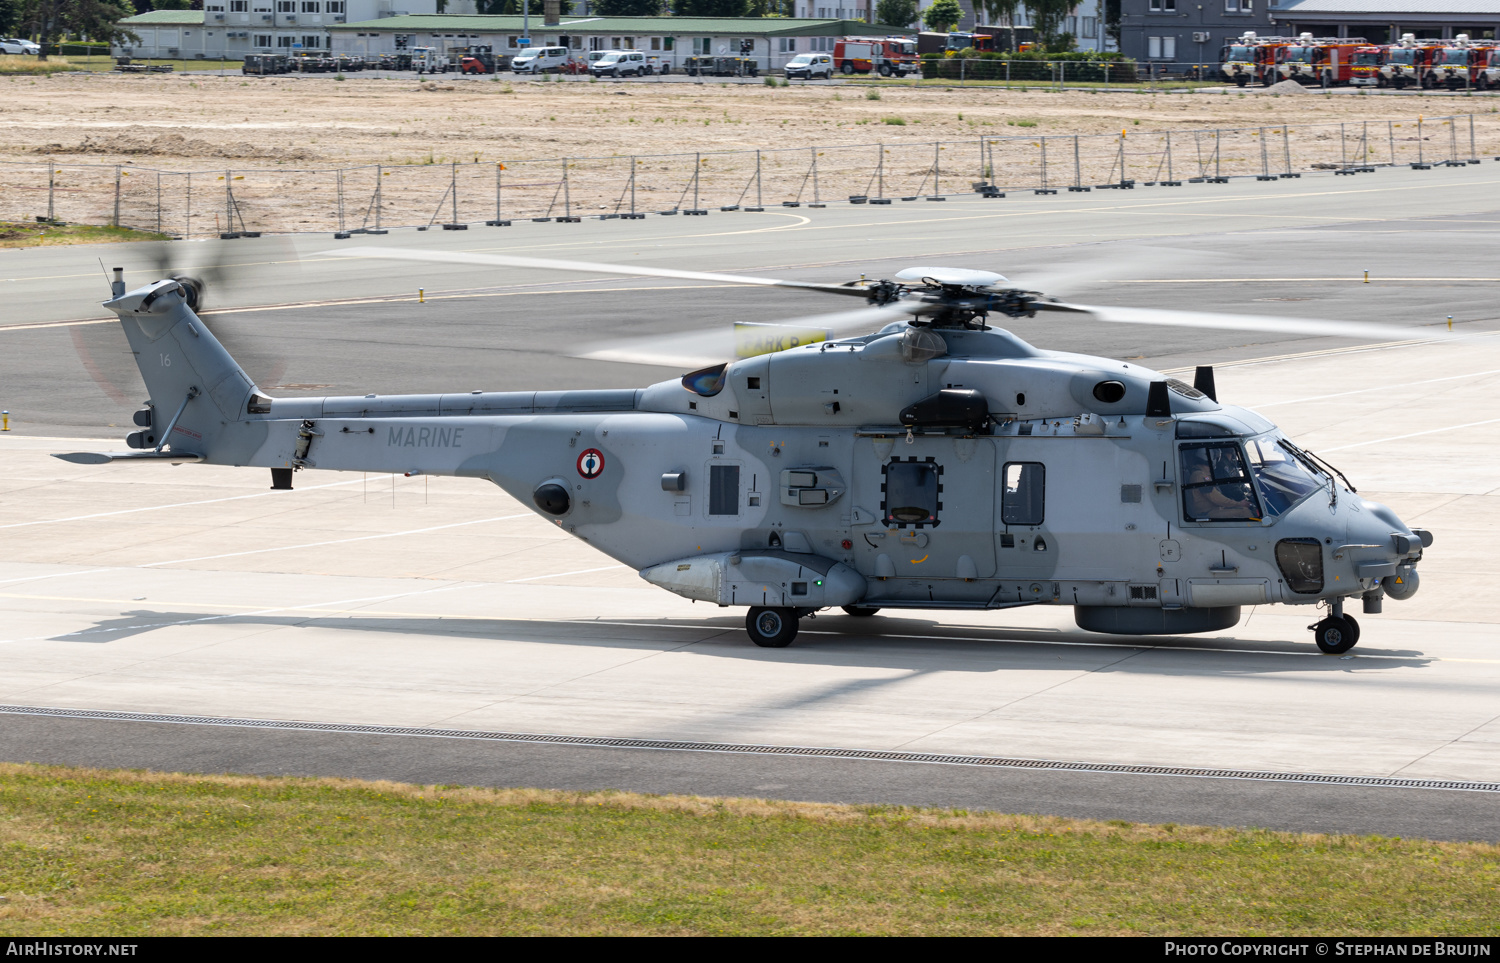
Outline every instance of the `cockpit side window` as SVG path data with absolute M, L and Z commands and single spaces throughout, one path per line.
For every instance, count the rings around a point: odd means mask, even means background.
M 1250 440 L 1247 445 L 1250 467 L 1259 486 L 1266 512 L 1270 516 L 1282 515 L 1308 494 L 1324 486 L 1326 482 L 1283 447 L 1274 436 L 1267 435 Z
M 1184 445 L 1181 450 L 1183 505 L 1185 519 L 1197 522 L 1230 521 L 1259 521 L 1262 515 L 1244 457 L 1237 442 L 1209 444 Z

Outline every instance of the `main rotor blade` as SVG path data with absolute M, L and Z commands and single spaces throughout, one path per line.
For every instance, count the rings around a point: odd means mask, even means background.
M 1415 339 L 1434 340 L 1460 337 L 1437 328 L 1336 320 L 1116 307 L 1037 301 L 1032 303 L 1037 310 L 1086 314 L 1099 321 L 1203 329 L 1295 334 L 1363 339 L 1371 338 L 1386 341 Z
M 895 302 L 887 305 L 821 315 L 786 319 L 778 322 L 737 325 L 733 328 L 636 338 L 595 345 L 574 355 L 579 358 L 666 367 L 698 367 L 774 351 L 800 344 L 834 339 L 858 330 L 867 331 L 904 318 L 934 313 L 940 306 L 918 302 Z
M 859 286 L 805 282 L 727 274 L 590 262 L 480 253 L 432 251 L 413 249 L 359 246 L 319 252 L 327 256 L 358 258 L 372 258 L 437 263 L 526 268 L 573 272 L 705 281 L 798 289 L 865 297 L 867 292 Z

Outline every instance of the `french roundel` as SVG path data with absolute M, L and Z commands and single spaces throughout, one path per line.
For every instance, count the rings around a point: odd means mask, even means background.
M 577 470 L 580 476 L 586 479 L 595 479 L 602 473 L 605 463 L 605 459 L 603 453 L 597 449 L 589 448 L 581 453 L 577 460 Z

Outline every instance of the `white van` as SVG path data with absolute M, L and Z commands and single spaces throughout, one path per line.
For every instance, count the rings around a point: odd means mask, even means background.
M 613 50 L 604 52 L 603 56 L 591 63 L 589 69 L 595 77 L 607 76 L 612 77 L 649 75 L 653 70 L 644 53 L 637 51 L 627 51 Z
M 513 57 L 511 62 L 512 70 L 517 73 L 538 73 L 546 71 L 558 71 L 568 62 L 570 54 L 566 47 L 536 47 L 524 49 Z
M 795 56 L 785 65 L 785 76 L 790 79 L 795 78 L 813 79 L 815 77 L 831 78 L 834 70 L 832 57 L 825 53 L 803 53 Z

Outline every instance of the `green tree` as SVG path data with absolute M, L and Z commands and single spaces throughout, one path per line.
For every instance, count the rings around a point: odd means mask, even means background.
M 85 37 L 92 40 L 113 42 L 127 39 L 138 43 L 139 37 L 129 29 L 118 25 L 118 21 L 135 15 L 135 10 L 126 0 L 21 0 L 18 24 L 24 31 L 35 33 L 41 46 L 40 60 L 47 60 L 48 47 L 69 36 Z
M 1117 49 L 1121 42 L 1121 0 L 1105 0 L 1104 31 L 1106 36 L 1114 42 Z
M 677 16 L 700 17 L 742 17 L 747 15 L 750 0 L 672 0 L 671 6 L 673 14 Z
M 191 0 L 153 0 L 150 7 L 155 10 L 187 10 L 192 9 L 191 4 Z
M 894 26 L 905 27 L 917 20 L 918 6 L 916 0 L 878 0 L 875 9 L 875 18 L 877 23 Z
M 1074 4 L 1074 0 L 1023 0 L 1036 32 L 1037 38 L 1050 50 L 1057 45 L 1061 24 Z
M 947 32 L 962 19 L 962 10 L 957 0 L 934 0 L 933 4 L 923 13 L 923 21 L 929 30 L 936 32 Z
M 590 13 L 609 17 L 622 16 L 660 16 L 663 7 L 662 0 L 595 0 L 590 6 Z
M 15 0 L 0 0 L 0 35 L 9 36 L 13 34 L 20 18 L 19 3 Z

